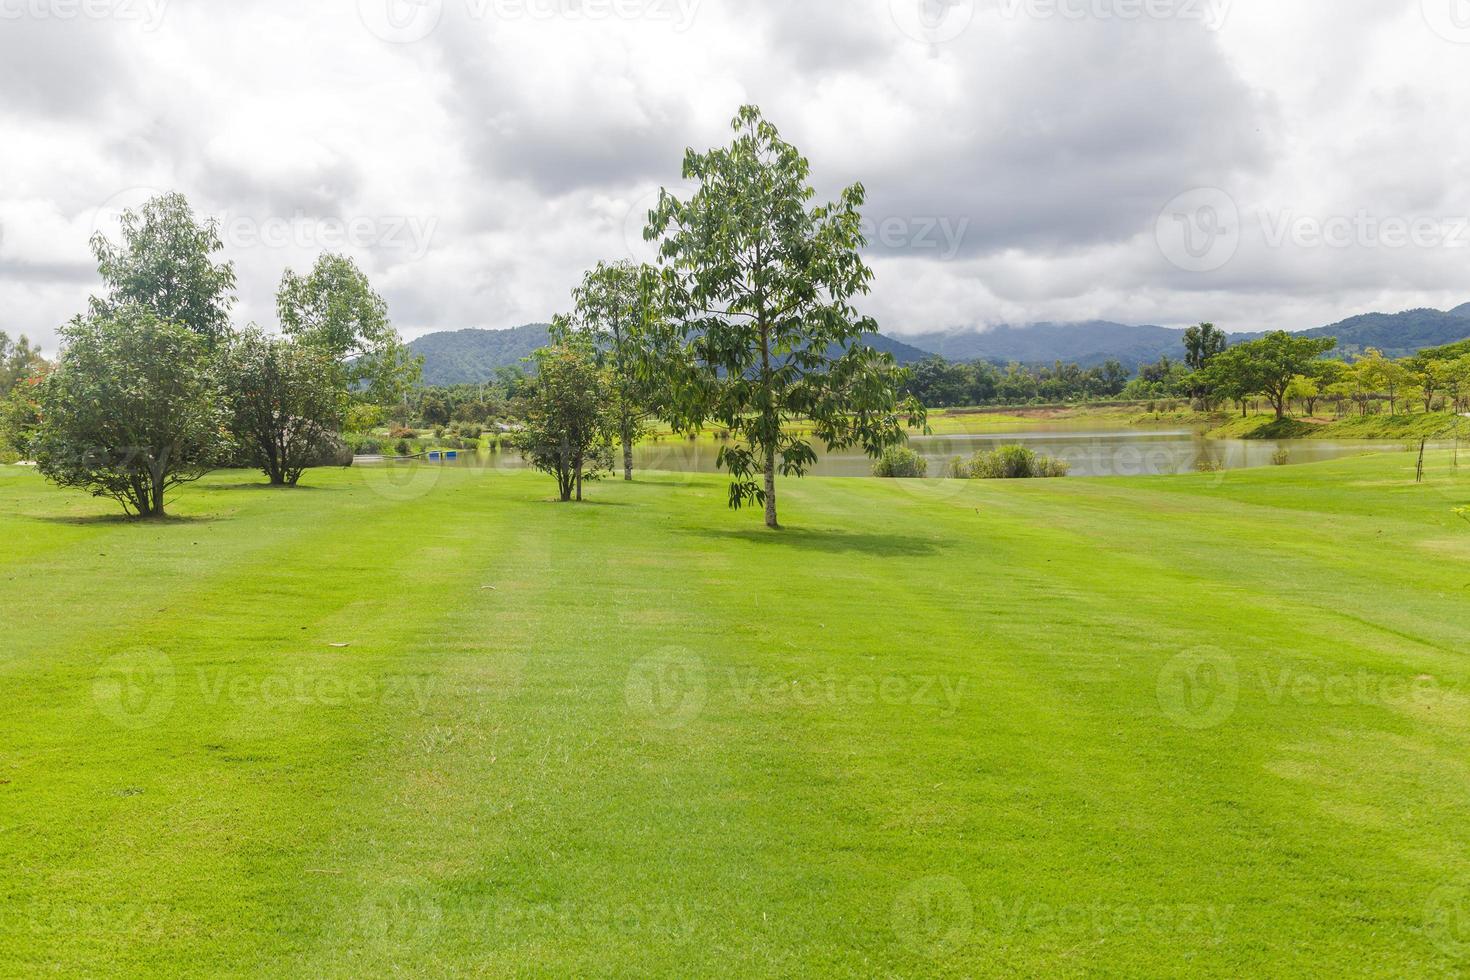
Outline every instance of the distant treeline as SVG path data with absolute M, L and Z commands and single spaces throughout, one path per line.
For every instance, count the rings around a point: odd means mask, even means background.
M 1165 356 L 1153 363 L 1141 365 L 1133 376 L 1115 359 L 1093 369 L 1059 361 L 1048 367 L 1013 363 L 1003 367 L 984 361 L 956 362 L 934 356 L 912 365 L 907 390 L 929 408 L 1069 403 L 1103 400 L 1137 401 L 1180 398 L 1199 410 L 1214 410 L 1227 402 L 1243 409 L 1250 400 L 1264 397 L 1281 417 L 1295 404 L 1308 416 L 1316 413 L 1319 403 L 1330 403 L 1340 417 L 1351 407 L 1361 414 L 1377 413 L 1381 402 L 1394 415 L 1401 407 L 1419 404 L 1425 411 L 1470 409 L 1470 340 L 1425 350 L 1397 359 L 1371 348 L 1360 352 L 1339 352 L 1335 338 L 1276 332 L 1231 346 L 1224 333 L 1206 322 L 1185 332 L 1183 361 Z
M 1119 361 L 1110 360 L 1100 367 L 1082 368 L 1078 364 L 1058 362 L 1051 366 L 1036 367 L 1013 363 L 1002 367 L 986 361 L 951 361 L 935 355 L 911 365 L 907 391 L 929 408 L 939 408 L 1007 404 L 1073 402 L 1123 397 L 1131 374 Z

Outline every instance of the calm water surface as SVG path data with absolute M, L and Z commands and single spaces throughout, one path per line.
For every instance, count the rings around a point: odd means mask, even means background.
M 1398 443 L 1345 440 L 1210 440 L 1190 429 L 1142 430 L 1135 428 L 1084 430 L 1040 430 L 1031 428 L 1024 431 L 913 437 L 909 445 L 930 461 L 930 476 L 941 476 L 949 459 L 1016 443 L 1069 462 L 1072 476 L 1126 476 L 1192 473 L 1205 458 L 1224 470 L 1272 465 L 1273 454 L 1285 448 L 1291 463 L 1303 463 L 1398 449 Z M 662 441 L 635 447 L 635 468 L 684 472 L 715 472 L 719 446 L 706 439 L 696 442 L 666 437 Z M 872 461 L 858 450 L 822 452 L 810 475 L 847 477 L 872 475 Z M 514 451 L 461 455 L 458 465 L 519 469 L 526 465 Z

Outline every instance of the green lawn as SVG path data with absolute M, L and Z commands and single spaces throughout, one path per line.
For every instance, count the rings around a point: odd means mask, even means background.
M 1164 478 L 1008 483 L 785 480 L 781 535 L 760 530 L 758 513 L 729 513 L 721 479 L 666 476 L 593 486 L 589 505 L 552 505 L 546 477 L 452 469 L 313 471 L 300 491 L 258 489 L 251 474 L 225 473 L 181 493 L 167 523 L 119 522 L 108 504 L 46 487 L 32 471 L 0 467 L 0 673 L 5 705 L 0 740 L 0 967 L 5 973 L 535 976 L 1434 975 L 1470 968 L 1470 525 L 1452 513 L 1470 494 L 1436 455 L 1430 485 L 1413 485 L 1411 456 L 1395 454 L 1309 466 Z

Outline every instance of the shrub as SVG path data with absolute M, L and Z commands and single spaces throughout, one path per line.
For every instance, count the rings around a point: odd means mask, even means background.
M 410 455 L 410 446 L 406 439 L 400 439 L 395 446 L 395 453 L 401 457 Z
M 1271 458 L 1272 465 L 1281 466 L 1287 465 L 1290 461 L 1290 454 L 1288 450 L 1284 448 L 1280 448 L 1275 451 Z
M 1196 460 L 1194 468 L 1197 472 L 1206 473 L 1210 473 L 1217 472 L 1223 469 L 1223 463 L 1219 460 L 1206 455 L 1202 455 Z
M 886 449 L 874 466 L 873 470 L 875 477 L 907 479 L 923 478 L 927 472 L 927 460 L 909 447 L 898 446 Z
M 370 438 L 357 440 L 353 448 L 355 453 L 359 455 L 381 455 L 383 450 L 382 444 L 379 440 Z
M 1018 445 L 1006 445 L 992 451 L 979 451 L 965 464 L 957 460 L 951 464 L 952 472 L 964 471 L 969 479 L 1017 479 L 1066 477 L 1070 467 L 1066 461 L 1038 454 L 1026 447 Z

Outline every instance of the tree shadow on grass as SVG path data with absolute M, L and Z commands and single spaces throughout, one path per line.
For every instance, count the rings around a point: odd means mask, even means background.
M 950 545 L 939 541 L 894 534 L 882 534 L 831 529 L 785 528 L 776 532 L 762 527 L 738 531 L 701 528 L 685 528 L 684 532 L 708 538 L 730 541 L 739 541 L 761 547 L 780 548 L 833 554 L 858 553 L 879 557 L 925 557 L 937 554 Z
M 563 506 L 573 509 L 589 507 L 604 507 L 627 508 L 635 505 L 627 502 L 596 499 L 586 499 L 582 501 L 562 501 L 557 498 L 540 498 L 539 503 Z
M 41 523 L 81 526 L 106 526 L 110 525 L 152 527 L 188 526 L 215 523 L 223 519 L 219 516 L 209 515 L 167 515 L 163 517 L 151 517 L 143 518 L 122 514 L 105 514 L 103 515 L 78 515 L 70 516 L 48 515 L 32 515 L 30 519 Z
M 275 485 L 265 482 L 250 482 L 230 484 L 213 484 L 200 488 L 209 491 L 247 491 L 251 490 L 289 492 L 341 492 L 344 487 L 313 485 L 315 484 L 299 484 L 295 486 Z

